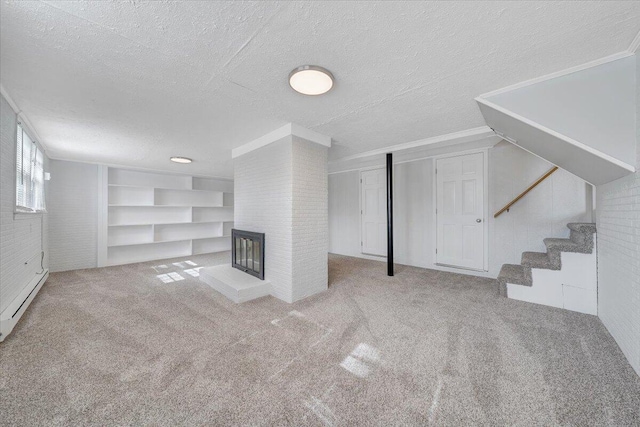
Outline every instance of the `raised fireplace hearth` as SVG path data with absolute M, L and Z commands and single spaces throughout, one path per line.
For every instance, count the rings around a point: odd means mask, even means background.
M 264 281 L 264 264 L 265 234 L 261 233 L 232 229 L 232 267 L 258 278 Z
M 204 282 L 234 302 L 239 303 L 270 295 L 272 289 L 270 281 L 265 279 L 264 260 L 265 234 L 241 230 L 232 229 L 232 263 L 202 268 L 200 272 L 200 280 Z

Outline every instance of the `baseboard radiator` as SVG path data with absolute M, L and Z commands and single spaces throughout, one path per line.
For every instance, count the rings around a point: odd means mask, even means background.
M 23 290 L 5 310 L 0 315 L 0 342 L 2 342 L 11 332 L 37 294 L 49 276 L 49 270 L 47 269 L 41 273 L 36 275 Z

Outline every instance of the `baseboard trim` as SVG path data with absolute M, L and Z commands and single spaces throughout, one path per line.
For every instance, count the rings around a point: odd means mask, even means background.
M 18 296 L 0 315 L 0 342 L 2 342 L 11 332 L 39 291 L 49 276 L 49 270 L 47 269 L 42 273 L 35 276 Z
M 497 277 L 486 270 L 478 270 L 466 269 L 458 267 L 452 267 L 434 263 L 430 264 L 407 263 L 409 262 L 395 259 L 393 264 L 440 271 L 479 277 L 494 279 Z M 352 257 L 357 258 L 386 263 L 387 261 L 385 257 L 373 256 L 355 253 L 349 253 L 329 252 L 329 254 Z

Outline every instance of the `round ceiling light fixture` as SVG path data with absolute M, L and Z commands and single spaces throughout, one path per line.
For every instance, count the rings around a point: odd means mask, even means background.
M 175 156 L 170 158 L 171 161 L 177 163 L 183 164 L 187 164 L 192 163 L 192 159 L 184 157 L 179 157 Z
M 310 65 L 304 65 L 292 70 L 289 76 L 289 84 L 294 90 L 302 94 L 315 96 L 323 94 L 327 92 L 333 87 L 334 81 L 334 77 L 330 71 L 322 67 Z

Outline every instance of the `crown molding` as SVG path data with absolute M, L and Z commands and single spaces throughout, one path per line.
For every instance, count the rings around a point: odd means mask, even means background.
M 7 92 L 3 84 L 1 82 L 0 85 L 0 93 L 7 101 L 17 116 L 18 115 L 22 112 L 21 111 L 20 109 L 17 105 L 13 99 Z
M 236 158 L 270 144 L 288 136 L 295 136 L 327 147 L 331 147 L 331 137 L 326 136 L 293 123 L 289 123 L 265 135 L 232 150 L 232 158 Z
M 489 98 L 503 93 L 513 91 L 528 86 L 584 70 L 602 65 L 611 62 L 626 58 L 633 55 L 633 53 L 628 51 L 624 51 L 588 62 L 577 66 L 572 67 L 549 74 L 518 83 L 479 95 L 476 100 Z
M 479 127 L 457 132 L 441 135 L 419 140 L 398 144 L 345 157 L 330 162 L 333 163 L 338 163 L 377 155 L 425 146 L 442 143 L 450 143 L 451 145 L 468 142 L 495 136 L 494 131 L 486 125 Z
M 14 100 L 6 90 L 6 89 L 2 83 L 0 83 L 0 93 L 7 101 L 15 113 L 19 121 L 23 124 L 26 129 L 28 134 L 36 141 L 45 152 L 48 157 L 48 150 L 42 139 L 24 112 L 20 108 Z

